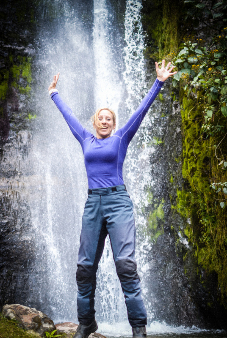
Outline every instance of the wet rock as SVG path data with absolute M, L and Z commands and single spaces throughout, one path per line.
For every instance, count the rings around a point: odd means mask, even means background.
M 5 305 L 2 312 L 4 316 L 8 319 L 12 320 L 13 319 L 17 321 L 19 326 L 26 330 L 28 330 L 40 335 L 41 337 L 45 337 L 45 332 L 51 332 L 56 329 L 56 328 L 52 320 L 45 315 L 45 314 L 40 311 L 38 311 L 34 308 L 30 308 L 19 304 L 14 304 L 10 305 Z
M 79 324 L 75 324 L 71 322 L 65 322 L 63 323 L 57 324 L 55 325 L 57 330 L 57 334 L 61 334 L 66 333 L 70 338 L 70 334 L 75 333 L 77 329 L 78 325 Z
M 65 333 L 67 338 L 72 338 L 72 335 L 75 334 L 76 330 L 77 330 L 78 324 L 77 324 L 70 322 L 66 322 L 64 323 L 56 324 L 57 334 L 61 334 Z M 102 335 L 96 332 L 97 333 L 93 333 L 88 337 L 91 338 L 107 338 Z
M 94 333 L 90 335 L 89 338 L 106 338 L 106 337 L 98 333 Z

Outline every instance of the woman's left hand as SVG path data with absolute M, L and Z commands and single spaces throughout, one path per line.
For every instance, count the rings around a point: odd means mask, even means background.
M 172 76 L 177 73 L 177 71 L 173 72 L 172 71 L 175 66 L 172 66 L 170 61 L 165 68 L 165 60 L 162 60 L 162 64 L 160 69 L 157 62 L 155 62 L 157 76 L 158 80 L 163 82 L 171 76 Z

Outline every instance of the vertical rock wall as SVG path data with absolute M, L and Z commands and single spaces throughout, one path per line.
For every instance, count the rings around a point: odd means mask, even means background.
M 178 197 L 177 192 L 186 188 L 191 191 L 187 181 L 183 179 L 182 170 L 183 161 L 184 128 L 181 115 L 186 119 L 189 113 L 183 114 L 179 94 L 179 88 L 174 89 L 170 86 L 167 92 L 167 96 L 163 95 L 163 116 L 166 120 L 157 150 L 156 155 L 151 158 L 151 167 L 154 175 L 160 178 L 160 183 L 153 186 L 151 190 L 152 200 L 156 199 L 156 203 L 150 203 L 148 215 L 148 229 L 149 225 L 149 215 L 154 214 L 157 207 L 162 201 L 164 212 L 164 216 L 159 215 L 159 222 L 156 232 L 159 231 L 159 235 L 153 246 L 151 257 L 154 261 L 154 271 L 151 272 L 152 280 L 158 296 L 155 313 L 156 316 L 170 323 L 202 326 L 216 328 L 226 328 L 226 311 L 225 306 L 226 300 L 220 297 L 220 292 L 218 285 L 217 274 L 206 271 L 198 263 L 193 244 L 188 242 L 184 230 L 192 221 L 183 217 L 178 213 L 176 205 Z M 159 0 L 155 1 L 143 1 L 143 19 L 144 27 L 147 33 L 147 43 L 146 56 L 149 63 L 163 56 L 172 59 L 182 41 L 183 36 L 190 34 L 193 24 L 187 15 L 190 11 L 190 3 L 184 7 L 183 1 L 168 1 Z M 203 25 L 195 18 L 195 23 L 200 35 L 204 36 Z M 178 30 L 172 38 L 166 39 L 173 26 Z M 195 211 L 193 215 L 195 221 L 199 226 L 199 213 Z M 150 240 L 154 240 L 155 236 L 155 229 L 154 229 Z M 197 142 L 196 138 L 190 142 Z M 173 22 L 169 19 L 174 16 Z M 183 99 L 187 102 L 187 96 Z M 161 234 L 160 228 L 164 228 Z M 185 22 L 182 21 L 185 16 Z
M 5 303 L 20 302 L 25 304 L 27 296 L 29 272 L 33 258 L 33 243 L 31 235 L 30 212 L 29 208 L 26 202 L 26 196 L 22 176 L 29 174 L 26 164 L 26 158 L 31 140 L 32 121 L 34 116 L 31 105 L 29 104 L 32 78 L 32 58 L 34 54 L 33 41 L 33 35 L 35 30 L 34 23 L 34 9 L 29 1 L 17 1 L 2 1 L 0 7 L 1 14 L 0 27 L 0 105 L 0 160 L 1 164 L 0 177 L 0 294 L 0 309 Z

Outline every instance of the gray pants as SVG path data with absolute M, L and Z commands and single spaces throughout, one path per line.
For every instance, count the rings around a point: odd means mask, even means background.
M 95 316 L 94 303 L 94 299 L 96 284 L 96 273 L 103 250 L 106 236 L 109 234 L 114 259 L 118 276 L 120 280 L 126 303 L 129 321 L 132 327 L 146 326 L 147 316 L 141 295 L 140 281 L 137 272 L 137 266 L 135 260 L 135 225 L 133 213 L 133 204 L 123 184 L 112 188 L 107 188 L 93 189 L 88 196 L 82 221 L 82 227 L 78 260 L 77 278 L 78 290 L 77 304 L 78 310 L 78 319 L 81 324 L 88 325 L 93 321 Z

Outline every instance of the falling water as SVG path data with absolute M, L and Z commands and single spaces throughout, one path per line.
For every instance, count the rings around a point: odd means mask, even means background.
M 64 14 L 61 19 L 61 25 L 56 26 L 53 40 L 45 30 L 40 32 L 39 43 L 39 53 L 36 65 L 40 73 L 39 81 L 36 88 L 36 110 L 42 113 L 38 117 L 32 148 L 30 155 L 34 173 L 38 182 L 38 185 L 35 198 L 31 200 L 32 219 L 37 246 L 36 272 L 31 276 L 31 290 L 38 287 L 39 302 L 44 310 L 57 321 L 65 319 L 76 321 L 76 266 L 83 206 L 86 198 L 87 184 L 82 153 L 79 145 L 71 134 L 67 125 L 49 97 L 47 89 L 49 84 L 52 80 L 54 74 L 60 71 L 60 77 L 58 87 L 60 94 L 69 105 L 81 121 L 87 124 L 87 112 L 91 112 L 93 108 L 91 82 L 93 73 L 92 54 L 90 47 L 90 37 L 79 17 L 79 13 L 65 1 L 62 10 Z
M 93 30 L 94 42 L 93 46 L 95 62 L 95 102 L 97 108 L 104 107 L 108 107 L 114 110 L 118 118 L 119 112 L 119 105 L 122 98 L 122 81 L 119 70 L 120 66 L 114 52 L 116 48 L 115 46 L 119 44 L 119 39 L 118 35 L 114 36 L 114 16 L 109 3 L 105 0 L 94 0 L 94 32 Z M 113 260 L 109 238 L 107 238 L 105 247 L 98 271 L 97 278 L 96 306 L 97 310 L 97 320 L 112 323 L 119 322 L 120 318 L 125 317 L 126 311 L 119 281 L 117 277 Z
M 9 292 L 16 290 L 17 299 L 48 314 L 55 322 L 70 321 L 77 322 L 76 297 L 76 273 L 82 214 L 87 195 L 87 180 L 81 147 L 71 133 L 61 114 L 49 97 L 47 89 L 54 75 L 60 71 L 60 79 L 57 87 L 62 98 L 67 103 L 83 125 L 92 132 L 90 117 L 97 108 L 106 106 L 116 111 L 119 129 L 124 124 L 135 110 L 153 82 L 154 76 L 148 77 L 143 53 L 145 45 L 141 21 L 142 0 L 96 0 L 87 2 L 83 0 L 55 0 L 57 1 L 43 0 L 38 2 L 36 50 L 33 65 L 35 81 L 32 86 L 31 109 L 38 117 L 32 121 L 34 127 L 32 131 L 24 130 L 18 132 L 12 144 L 6 144 L 2 164 L 7 175 L 1 181 L 3 187 L 8 189 L 5 196 L 10 199 L 3 206 L 8 215 L 2 224 L 15 220 L 16 235 L 9 250 L 12 262 L 14 252 L 21 252 L 20 269 L 16 281 Z M 152 245 L 145 231 L 147 219 L 142 209 L 148 205 L 147 188 L 153 186 L 156 178 L 151 176 L 150 158 L 155 154 L 152 138 L 154 128 L 162 137 L 167 117 L 160 123 L 158 103 L 154 102 L 139 130 L 130 144 L 124 166 L 124 179 L 134 204 L 137 233 L 137 242 L 136 257 L 145 303 L 148 313 L 148 332 L 160 334 L 196 333 L 196 329 L 174 328 L 158 322 L 151 324 L 154 314 L 154 304 L 160 302 L 151 282 L 157 275 L 152 276 L 154 260 L 150 255 Z M 126 309 L 123 296 L 114 265 L 109 239 L 107 238 L 104 252 L 98 270 L 96 299 L 97 319 L 99 323 L 99 331 L 109 336 L 130 335 L 131 329 L 127 321 Z M 15 177 L 8 179 L 7 171 L 15 169 Z M 169 263 L 167 273 L 171 274 L 173 268 Z M 30 290 L 23 290 L 23 281 Z M 174 301 L 170 300 L 170 308 L 175 306 Z M 17 245 L 21 247 L 19 251 L 13 250 Z M 21 108 L 24 99 L 21 94 Z M 165 175 L 164 169 L 161 177 Z
M 106 6 L 104 7 L 102 1 L 102 8 L 105 8 L 105 17 L 103 13 L 99 22 L 99 26 L 95 26 L 95 33 L 99 38 L 94 43 L 99 53 L 97 53 L 99 60 L 97 69 L 99 74 L 104 74 L 101 78 L 103 82 L 103 88 L 108 88 L 101 92 L 104 100 L 108 95 L 111 81 L 113 81 L 113 90 L 110 91 L 110 96 L 116 96 L 114 100 L 116 106 L 115 111 L 118 107 L 122 125 L 126 122 L 129 117 L 135 110 L 139 104 L 146 90 L 145 71 L 145 64 L 143 55 L 144 43 L 140 13 L 142 6 L 140 1 L 127 0 L 126 3 L 126 8 L 124 24 L 125 30 L 125 44 L 123 50 L 122 49 L 124 66 L 123 78 L 117 78 L 113 71 L 110 77 L 108 73 L 108 68 L 102 66 L 113 59 L 112 66 L 109 63 L 109 70 L 115 70 L 116 66 L 111 52 L 111 36 L 113 33 L 106 24 L 107 15 Z M 98 297 L 99 315 L 104 322 L 101 327 L 106 332 L 113 332 L 113 328 L 108 328 L 106 322 L 111 324 L 118 323 L 118 327 L 128 335 L 131 330 L 129 324 L 127 323 L 126 310 L 120 284 L 118 280 L 113 262 L 110 245 L 108 240 L 101 262 L 99 269 Z M 138 211 L 140 208 L 141 200 L 145 197 L 143 188 L 145 183 L 148 178 L 149 166 L 141 174 L 141 163 L 145 162 L 149 163 L 148 159 L 149 153 L 144 151 L 139 153 L 137 145 L 141 136 L 139 134 L 132 143 L 128 150 L 128 154 L 125 163 L 124 171 L 125 182 Z M 145 289 L 144 281 L 146 276 L 146 254 L 149 246 L 144 235 L 140 240 L 136 254 L 140 266 L 139 271 L 143 265 L 143 272 L 142 285 Z M 124 87 L 124 94 L 127 98 L 123 107 L 116 105 L 122 102 L 124 98 L 115 95 L 121 92 Z M 145 222 L 144 217 L 137 214 L 136 219 L 137 223 L 141 225 Z M 146 306 L 150 308 L 149 297 L 146 297 Z M 102 53 L 103 49 L 107 51 L 106 58 Z M 99 4 L 99 8 L 96 13 L 100 13 L 100 4 L 97 0 Z M 151 320 L 151 310 L 148 314 Z M 105 103 L 112 103 L 107 99 Z M 120 88 L 119 92 L 115 91 Z M 112 21 L 108 20 L 109 24 Z M 113 51 L 115 46 L 112 46 Z
M 146 91 L 145 66 L 143 56 L 144 45 L 140 15 L 141 2 L 137 0 L 127 0 L 124 24 L 125 35 L 123 36 L 115 15 L 112 2 L 105 0 L 94 0 L 94 8 L 88 13 L 93 19 L 93 30 L 81 19 L 82 3 L 78 1 L 79 6 L 73 7 L 70 2 L 58 3 L 55 11 L 61 11 L 61 17 L 52 22 L 51 26 L 45 25 L 38 36 L 39 50 L 36 62 L 39 76 L 36 86 L 36 99 L 34 104 L 39 114 L 30 154 L 34 177 L 38 183 L 30 204 L 37 253 L 34 272 L 30 275 L 30 289 L 38 291 L 39 298 L 35 301 L 56 321 L 69 320 L 76 321 L 76 266 L 83 207 L 86 199 L 87 183 L 82 153 L 80 146 L 71 133 L 63 119 L 46 93 L 48 85 L 55 73 L 60 72 L 58 87 L 60 95 L 71 108 L 83 125 L 91 131 L 92 126 L 89 120 L 95 109 L 106 106 L 113 109 L 119 117 L 119 127 L 125 122 L 137 107 Z M 97 319 L 104 323 L 127 323 L 126 308 L 114 264 L 109 239 L 107 239 L 104 253 L 99 266 L 96 297 Z M 135 205 L 137 225 L 144 225 L 145 221 L 140 211 L 141 201 L 144 197 L 144 186 L 150 178 L 147 167 L 149 151 L 138 146 L 141 142 L 139 132 L 129 149 L 125 165 L 125 180 Z M 142 281 L 144 292 L 146 294 L 146 249 L 148 245 L 146 238 L 140 234 L 138 241 L 137 258 L 143 276 Z M 150 300 L 146 295 L 146 303 L 151 320 Z M 129 324 L 125 324 L 126 330 L 130 330 Z

